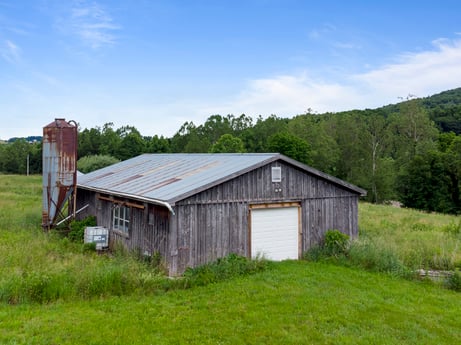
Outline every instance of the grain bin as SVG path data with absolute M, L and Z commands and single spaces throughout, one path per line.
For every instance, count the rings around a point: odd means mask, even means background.
M 58 118 L 43 128 L 43 191 L 42 225 L 44 229 L 49 229 L 53 227 L 59 219 L 75 212 L 74 204 L 77 179 L 76 180 L 77 142 L 77 124 L 73 121 L 68 122 L 62 118 Z

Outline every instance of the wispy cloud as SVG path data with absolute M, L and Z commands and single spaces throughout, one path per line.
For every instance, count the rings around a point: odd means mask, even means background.
M 11 41 L 6 39 L 0 47 L 0 54 L 4 60 L 5 60 L 10 63 L 17 63 L 20 61 L 21 53 L 21 49 L 15 44 Z
M 313 40 L 317 40 L 321 39 L 326 35 L 336 31 L 336 26 L 330 23 L 324 23 L 321 27 L 313 29 L 308 33 L 308 37 Z
M 297 75 L 285 75 L 272 78 L 254 80 L 249 82 L 247 86 L 234 100 L 223 106 L 214 107 L 208 107 L 202 110 L 206 113 L 235 114 L 260 115 L 267 116 L 273 114 L 289 117 L 305 112 L 309 108 L 319 112 L 330 111 L 338 111 L 353 107 L 359 101 L 359 97 L 353 88 L 333 82 L 325 82 L 310 77 L 306 71 Z M 338 98 L 341 98 L 341 102 L 338 102 Z
M 353 109 L 374 108 L 391 103 L 397 103 L 399 96 L 405 96 L 410 93 L 422 97 L 461 86 L 461 40 L 448 40 L 444 39 L 434 41 L 432 50 L 421 52 L 404 54 L 398 57 L 395 62 L 364 73 L 338 76 L 337 81 L 325 80 L 311 77 L 307 70 L 294 75 L 285 75 L 249 81 L 243 91 L 225 104 L 203 107 L 201 111 L 209 114 L 216 113 L 226 114 L 231 113 L 237 114 L 244 113 L 251 115 L 265 115 L 276 114 L 280 116 L 291 116 L 305 112 L 309 108 L 319 112 L 336 111 L 341 111 Z
M 408 53 L 399 57 L 395 63 L 384 66 L 381 68 L 354 77 L 363 88 L 369 90 L 370 95 L 380 96 L 384 99 L 393 97 L 404 96 L 411 93 L 421 97 L 444 90 L 461 86 L 461 40 L 454 40 L 440 39 L 433 41 L 434 49 L 427 51 L 415 53 Z
M 101 48 L 99 47 L 115 44 L 117 39 L 115 32 L 120 29 L 120 26 L 114 23 L 114 19 L 112 17 L 102 6 L 95 2 L 90 4 L 84 1 L 78 1 L 71 8 L 67 18 L 62 18 L 59 21 L 59 25 L 63 31 L 67 31 L 75 35 L 85 44 L 94 49 Z
M 336 42 L 332 44 L 335 48 L 344 49 L 361 49 L 361 46 L 358 44 L 350 42 Z

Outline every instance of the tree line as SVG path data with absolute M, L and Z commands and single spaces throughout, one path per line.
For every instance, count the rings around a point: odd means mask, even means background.
M 255 119 L 246 115 L 212 115 L 202 124 L 197 125 L 186 121 L 172 137 L 154 136 L 144 136 L 133 126 L 114 127 L 113 123 L 107 123 L 100 127 L 79 129 L 78 140 L 78 168 L 84 172 L 145 153 L 242 152 L 278 152 L 368 190 L 365 200 L 376 203 L 398 200 L 405 206 L 425 210 L 457 214 L 461 212 L 461 141 L 459 124 L 455 119 L 461 116 L 461 89 L 454 93 L 448 92 L 424 99 L 409 98 L 401 103 L 376 109 L 356 110 L 337 113 L 317 114 L 310 110 L 292 118 L 284 118 L 274 115 L 264 118 L 260 116 Z M 28 143 L 19 139 L 11 143 L 0 145 L 0 171 L 4 173 L 25 173 L 26 156 L 29 156 L 29 173 L 41 173 L 41 143 Z

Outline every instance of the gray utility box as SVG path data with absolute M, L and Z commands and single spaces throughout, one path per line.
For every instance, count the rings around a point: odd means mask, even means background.
M 84 239 L 84 243 L 95 243 L 96 245 L 96 250 L 102 250 L 108 248 L 109 242 L 109 232 L 107 228 L 101 226 L 98 226 L 94 227 L 86 227 L 85 230 Z

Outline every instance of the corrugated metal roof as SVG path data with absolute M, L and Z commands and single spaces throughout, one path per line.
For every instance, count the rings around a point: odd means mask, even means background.
M 340 180 L 320 172 L 282 155 L 274 153 L 248 154 L 239 154 L 144 154 L 90 173 L 78 177 L 78 186 L 82 188 L 123 195 L 129 195 L 144 199 L 154 200 L 172 203 L 261 166 L 277 159 L 281 159 L 297 166 L 314 174 L 362 194 L 363 190 Z
M 166 201 L 174 201 L 183 195 L 219 181 L 273 158 L 277 154 L 144 154 L 133 158 L 81 176 L 78 180 L 78 185 L 82 187 L 88 187 L 92 189 L 105 190 L 120 193 L 140 196 L 144 198 Z

